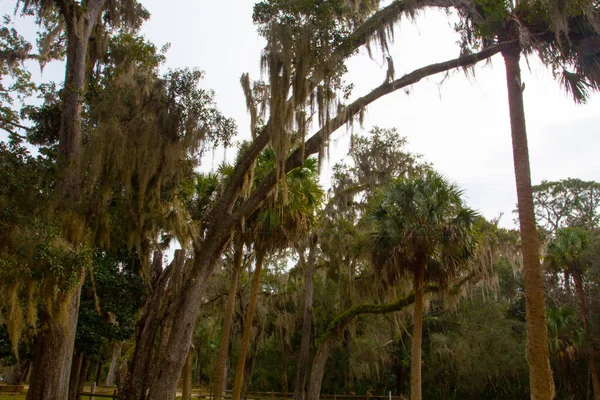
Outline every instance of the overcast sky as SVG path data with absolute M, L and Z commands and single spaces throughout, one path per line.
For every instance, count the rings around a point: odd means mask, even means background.
M 501 226 L 512 226 L 514 217 L 511 213 L 516 203 L 504 65 L 501 56 L 495 56 L 490 64 L 476 66 L 474 78 L 458 71 L 445 78 L 439 75 L 413 85 L 408 92 L 399 91 L 377 101 L 367 109 L 364 131 L 376 125 L 385 128 L 395 128 L 409 140 L 408 150 L 422 154 L 438 170 L 464 187 L 468 204 L 490 219 L 504 212 Z M 167 55 L 167 68 L 198 67 L 206 72 L 204 87 L 214 89 L 219 106 L 225 114 L 236 119 L 242 136 L 247 139 L 249 121 L 239 80 L 241 73 L 249 72 L 254 79 L 260 79 L 259 58 L 263 43 L 256 33 L 251 17 L 254 0 L 213 1 L 191 0 L 151 0 L 142 2 L 153 15 L 143 28 L 145 36 L 158 45 L 172 43 Z M 533 56 L 528 62 L 522 60 L 525 104 L 533 183 L 570 177 L 600 181 L 600 134 L 600 95 L 594 95 L 586 105 L 578 106 L 571 101 L 553 78 L 551 72 L 543 69 Z M 431 63 L 458 57 L 457 34 L 453 31 L 449 17 L 439 10 L 431 10 L 420 15 L 415 21 L 403 20 L 395 34 L 395 43 L 391 49 L 397 77 Z M 350 73 L 348 80 L 355 84 L 354 97 L 361 96 L 384 81 L 386 68 L 379 59 L 371 60 L 364 50 L 348 62 Z M 330 166 L 347 154 L 350 133 L 342 128 L 333 134 L 330 149 Z M 64 72 L 61 66 L 51 66 L 44 71 L 44 79 L 62 80 Z M 1 14 L 12 12 L 14 1 L 0 0 Z

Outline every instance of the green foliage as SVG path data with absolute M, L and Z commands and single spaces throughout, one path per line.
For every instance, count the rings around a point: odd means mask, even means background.
M 461 198 L 462 192 L 457 186 L 435 172 L 427 172 L 423 176 L 410 179 L 396 180 L 387 185 L 375 196 L 370 204 L 368 217 L 374 229 L 370 235 L 372 260 L 382 277 L 389 282 L 394 282 L 404 273 L 415 274 L 418 269 L 425 268 L 425 281 L 436 282 L 444 286 L 459 274 L 460 268 L 473 258 L 478 245 L 474 225 L 477 216 L 476 212 L 464 206 Z

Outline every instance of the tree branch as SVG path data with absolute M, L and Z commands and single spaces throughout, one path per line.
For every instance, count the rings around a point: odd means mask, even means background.
M 304 150 L 298 149 L 288 157 L 286 164 L 286 172 L 301 166 L 306 158 L 316 153 L 323 144 L 329 132 L 333 132 L 353 119 L 355 115 L 376 100 L 390 93 L 418 82 L 423 78 L 453 69 L 473 65 L 498 53 L 502 50 L 517 45 L 519 41 L 509 41 L 488 48 L 476 53 L 417 69 L 392 82 L 382 84 L 366 95 L 356 100 L 329 122 L 328 126 L 322 128 L 305 142 Z M 247 217 L 259 207 L 261 203 L 269 194 L 276 184 L 276 177 L 274 172 L 265 178 L 262 182 L 244 203 L 231 215 L 229 224 L 242 218 Z

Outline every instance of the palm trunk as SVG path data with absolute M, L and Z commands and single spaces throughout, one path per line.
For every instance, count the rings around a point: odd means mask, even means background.
M 574 281 L 580 315 L 584 327 L 586 338 L 589 346 L 588 350 L 589 354 L 589 367 L 592 383 L 594 400 L 600 400 L 600 381 L 597 370 L 595 349 L 591 337 L 591 333 L 585 303 L 582 276 L 580 271 L 574 271 L 572 274 Z
M 118 341 L 113 344 L 113 348 L 110 366 L 105 380 L 104 387 L 111 387 L 115 385 L 116 375 L 119 369 L 119 361 L 121 354 L 122 346 L 122 342 Z
M 543 277 L 539 257 L 539 253 L 531 183 L 530 170 L 520 69 L 519 65 L 520 53 L 520 48 L 513 48 L 502 51 L 505 63 L 511 126 L 513 154 L 518 204 L 525 287 L 527 339 L 527 359 L 529 367 L 531 399 L 536 400 L 551 400 L 554 396 L 554 385 L 550 366 L 544 296 Z
M 289 387 L 287 371 L 288 369 L 287 356 L 287 347 L 285 339 L 285 335 L 286 329 L 282 326 L 280 329 L 281 352 L 282 360 L 282 386 L 283 384 L 282 391 L 287 394 Z
M 186 359 L 182 374 L 183 376 L 182 400 L 192 400 L 192 365 L 193 351 L 193 347 L 190 347 L 190 349 Z
M 316 237 L 311 244 L 309 256 L 306 265 L 305 290 L 306 290 L 305 299 L 303 319 L 303 327 L 296 379 L 293 400 L 304 400 L 305 393 L 306 377 L 308 366 L 310 340 L 312 329 L 313 295 L 313 281 L 316 247 Z
M 75 288 L 65 294 L 66 299 L 62 300 L 57 299 L 56 302 L 61 302 L 61 305 L 56 305 L 52 313 L 46 309 L 42 309 L 39 316 L 40 324 L 40 332 L 37 338 L 36 354 L 33 365 L 33 369 L 26 400 L 51 400 L 68 398 L 70 374 L 78 315 L 81 288 L 83 279 L 83 273 Z
M 424 303 L 424 271 L 425 265 L 422 265 L 414 276 L 414 285 L 415 299 L 413 317 L 413 333 L 411 347 L 411 400 L 422 400 L 422 394 L 421 380 L 422 338 L 423 313 Z
M 234 241 L 234 262 L 231 280 L 224 317 L 223 326 L 219 347 L 219 351 L 218 355 L 213 383 L 214 400 L 221 400 L 225 386 L 225 374 L 228 355 L 231 328 L 233 324 L 235 305 L 239 276 L 243 263 L 243 242 L 240 238 Z
M 253 324 L 253 320 L 260 287 L 260 281 L 262 266 L 264 259 L 264 251 L 260 250 L 256 251 L 255 270 L 252 278 L 249 302 L 245 318 L 245 322 L 243 331 L 241 347 L 237 362 L 232 396 L 232 400 L 240 400 L 244 378 L 244 367 L 250 343 Z

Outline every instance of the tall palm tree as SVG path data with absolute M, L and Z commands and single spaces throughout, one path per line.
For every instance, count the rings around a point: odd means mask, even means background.
M 511 128 L 514 169 L 517 193 L 526 297 L 527 357 L 530 370 L 531 398 L 551 400 L 554 396 L 554 387 L 549 359 L 543 278 L 540 262 L 531 181 L 524 106 L 522 93 L 524 89 L 519 62 L 523 52 L 537 51 L 543 63 L 551 68 L 577 102 L 585 101 L 590 90 L 597 90 L 600 86 L 600 58 L 597 24 L 599 13 L 596 0 L 546 2 L 540 1 L 477 1 L 470 7 L 461 9 L 460 13 L 465 17 L 462 27 L 464 49 L 504 43 L 502 54 L 505 64 Z
M 583 260 L 583 256 L 589 245 L 590 239 L 588 232 L 581 228 L 574 228 L 570 227 L 557 230 L 556 237 L 547 245 L 547 253 L 545 257 L 544 262 L 547 266 L 557 271 L 564 271 L 573 277 L 580 316 L 589 347 L 589 367 L 595 400 L 600 399 L 600 379 L 598 375 L 596 364 L 596 355 L 594 347 L 592 343 L 588 316 L 586 308 L 583 286 L 583 274 L 586 266 Z
M 244 366 L 251 338 L 252 324 L 260 287 L 260 277 L 266 252 L 284 248 L 309 233 L 316 219 L 316 212 L 323 200 L 324 193 L 319 184 L 317 162 L 315 158 L 310 158 L 305 161 L 304 166 L 290 171 L 277 189 L 250 218 L 246 223 L 246 241 L 253 244 L 256 254 L 255 263 L 242 337 L 242 342 L 237 362 L 232 396 L 233 400 L 240 400 L 244 376 Z M 275 169 L 276 161 L 275 152 L 270 147 L 260 155 L 255 170 L 255 182 L 261 182 L 264 177 Z
M 477 245 L 477 237 L 474 227 L 476 212 L 464 206 L 461 197 L 462 191 L 455 185 L 436 172 L 428 172 L 423 176 L 405 180 L 394 180 L 377 195 L 369 206 L 368 217 L 374 226 L 370 238 L 372 260 L 375 266 L 386 280 L 392 284 L 400 275 L 405 274 L 413 278 L 415 297 L 413 320 L 413 334 L 411 350 L 411 400 L 418 400 L 422 399 L 421 386 L 421 362 L 422 328 L 425 282 L 434 282 L 443 287 L 460 273 L 461 268 L 474 256 Z

